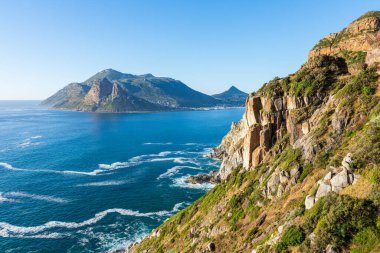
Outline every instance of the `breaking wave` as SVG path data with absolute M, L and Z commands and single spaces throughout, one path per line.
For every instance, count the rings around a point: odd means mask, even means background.
M 7 192 L 3 193 L 0 193 L 0 202 L 13 202 L 17 201 L 17 198 L 27 198 L 35 200 L 58 203 L 65 203 L 69 202 L 67 200 L 62 198 L 44 195 L 31 194 L 26 192 Z
M 188 168 L 189 169 L 199 170 L 201 168 L 190 166 L 175 166 L 169 169 L 164 173 L 158 176 L 160 177 L 156 178 L 159 179 L 170 177 L 176 174 L 182 169 Z
M 171 187 L 176 187 L 183 188 L 206 190 L 205 191 L 212 189 L 215 185 L 208 183 L 197 184 L 187 183 L 184 181 L 191 175 L 187 175 L 182 177 L 174 179 L 172 184 Z
M 145 217 L 155 219 L 162 217 L 168 217 L 173 214 L 179 211 L 186 203 L 183 202 L 175 204 L 172 210 L 168 211 L 166 210 L 154 212 L 140 213 L 142 212 L 127 209 L 117 208 L 110 209 L 97 213 L 94 217 L 84 221 L 80 222 L 49 221 L 42 225 L 25 227 L 13 225 L 9 223 L 4 222 L 0 222 L 0 237 L 7 237 L 30 236 L 34 236 L 39 233 L 44 232 L 51 229 L 58 228 L 75 229 L 94 224 L 105 218 L 108 214 L 115 213 L 125 216 Z
M 92 187 L 109 186 L 113 186 L 122 185 L 127 183 L 130 181 L 124 180 L 111 180 L 109 181 L 104 181 L 96 182 L 86 183 L 75 185 L 78 187 Z
M 99 164 L 97 169 L 90 171 L 63 170 L 41 169 L 35 169 L 19 168 L 15 167 L 10 164 L 4 162 L 0 162 L 0 166 L 8 170 L 16 171 L 35 172 L 50 173 L 63 174 L 82 175 L 95 176 L 99 174 L 104 174 L 114 170 L 141 165 L 141 164 L 145 163 L 167 161 L 173 161 L 174 163 L 183 164 L 187 163 L 197 165 L 195 166 L 200 166 L 200 164 L 197 160 L 197 158 L 175 157 L 167 157 L 170 155 L 181 155 L 187 153 L 184 151 L 164 151 L 157 154 L 151 154 L 136 156 L 131 158 L 125 162 L 116 162 L 109 164 Z
M 174 143 L 170 142 L 145 142 L 147 143 L 143 143 L 143 145 L 171 145 Z

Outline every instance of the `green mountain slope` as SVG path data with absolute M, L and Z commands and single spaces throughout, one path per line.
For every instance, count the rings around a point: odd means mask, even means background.
M 335 34 L 333 44 L 319 43 L 309 54 L 308 61 L 295 73 L 283 78 L 276 78 L 267 83 L 258 91 L 249 95 L 246 104 L 246 111 L 240 122 L 232 124 L 230 131 L 214 151 L 214 155 L 223 161 L 217 176 L 222 181 L 208 193 L 191 205 L 170 218 L 139 243 L 132 246 L 127 252 L 299 252 L 328 253 L 341 252 L 380 252 L 380 79 L 380 17 L 377 12 L 371 12 L 356 20 L 341 32 Z M 331 35 L 322 40 L 331 41 Z

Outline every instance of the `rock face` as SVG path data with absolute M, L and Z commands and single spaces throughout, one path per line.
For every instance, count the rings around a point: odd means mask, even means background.
M 212 171 L 208 174 L 200 174 L 188 177 L 185 180 L 186 183 L 196 184 L 209 183 L 215 184 L 219 182 L 220 182 L 218 175 L 216 171 Z
M 380 62 L 380 55 L 378 45 L 377 43 L 380 38 L 380 16 L 378 12 L 369 12 L 364 15 L 353 22 L 349 26 L 338 33 L 332 33 L 320 41 L 309 53 L 309 59 L 322 55 L 337 55 L 341 50 L 354 51 L 362 51 L 367 52 L 366 63 L 369 65 Z
M 263 196 L 269 199 L 272 199 L 276 197 L 281 197 L 285 191 L 289 189 L 292 186 L 296 184 L 299 178 L 302 171 L 302 167 L 297 167 L 292 169 L 290 170 L 292 171 L 281 170 L 277 168 L 272 174 L 269 179 L 267 183 L 263 188 Z
M 242 101 L 242 93 L 235 88 L 228 91 L 218 98 L 213 97 L 194 90 L 177 80 L 171 78 L 157 77 L 150 74 L 140 75 L 125 74 L 111 69 L 106 69 L 94 75 L 82 83 L 74 83 L 67 86 L 55 94 L 44 101 L 43 104 L 53 106 L 54 108 L 85 111 L 116 112 L 147 111 L 164 111 L 187 108 L 188 109 L 221 106 L 235 106 Z
M 268 160 L 270 150 L 274 145 L 285 137 L 289 138 L 290 144 L 295 148 L 301 149 L 304 158 L 311 161 L 317 152 L 321 149 L 321 145 L 315 145 L 315 135 L 311 133 L 319 123 L 324 114 L 331 108 L 335 108 L 331 122 L 335 135 L 340 135 L 348 124 L 350 119 L 349 111 L 337 106 L 337 99 L 323 92 L 318 92 L 306 95 L 299 95 L 292 93 L 279 94 L 275 92 L 270 96 L 261 91 L 249 95 L 246 101 L 246 110 L 242 119 L 236 124 L 232 124 L 230 132 L 224 137 L 221 143 L 213 152 L 223 161 L 219 173 L 222 180 L 226 179 L 233 169 L 241 165 L 247 170 L 253 169 Z M 353 57 L 360 58 L 364 55 L 363 64 L 370 66 L 380 65 L 380 49 L 378 41 L 380 40 L 380 12 L 370 12 L 355 21 L 342 31 L 338 33 L 332 34 L 323 39 L 310 51 L 308 60 L 296 74 L 325 68 L 332 56 L 335 60 L 333 71 L 335 76 L 356 73 L 361 67 L 351 63 Z M 313 112 L 305 117 L 298 112 L 308 112 Z M 328 76 L 329 72 L 322 72 L 318 75 Z M 281 153 L 282 148 L 280 144 L 277 151 Z M 328 80 L 332 84 L 335 80 Z M 348 67 L 345 62 L 350 62 Z M 344 56 L 346 60 L 339 56 Z M 291 80 L 290 76 L 290 82 L 298 80 Z
M 290 141 L 292 145 L 298 140 L 310 131 L 310 125 L 314 122 L 299 122 L 296 114 L 297 110 L 310 106 L 311 104 L 324 99 L 324 94 L 316 94 L 312 97 L 293 96 L 275 97 L 270 98 L 263 96 L 250 95 L 247 99 L 246 104 L 246 110 L 241 121 L 237 124 L 232 124 L 230 132 L 223 138 L 222 143 L 213 151 L 223 161 L 219 173 L 221 179 L 226 179 L 233 169 L 241 165 L 247 170 L 255 168 L 267 159 L 268 153 L 272 146 L 279 140 L 281 140 L 288 132 Z
M 351 153 L 349 153 L 343 158 L 342 165 L 339 169 L 331 167 L 332 170 L 327 173 L 322 180 L 317 181 L 317 190 L 315 196 L 308 195 L 305 200 L 305 208 L 308 209 L 312 208 L 316 201 L 320 198 L 325 196 L 332 191 L 338 193 L 346 187 L 357 182 L 359 175 L 355 175 L 350 169 L 352 162 Z

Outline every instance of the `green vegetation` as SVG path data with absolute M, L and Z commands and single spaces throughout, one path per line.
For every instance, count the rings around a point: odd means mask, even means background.
M 301 162 L 302 157 L 302 153 L 300 149 L 295 149 L 289 148 L 283 152 L 275 162 L 274 165 L 275 166 L 281 167 L 284 171 L 285 170 L 289 171 L 296 166 L 298 166 Z
M 290 93 L 296 96 L 300 96 L 301 95 L 306 96 L 320 92 L 324 92 L 333 88 L 334 88 L 334 84 L 337 80 L 337 76 L 347 73 L 347 67 L 345 62 L 343 58 L 336 57 L 332 56 L 323 55 L 323 56 L 318 57 L 311 62 L 308 67 L 304 68 L 300 71 L 297 74 L 290 84 Z
M 362 66 L 365 62 L 365 60 L 367 53 L 368 52 L 361 51 L 357 51 L 341 50 L 339 54 L 338 55 L 344 58 L 348 64 L 362 64 Z
M 275 247 L 277 251 L 277 252 L 281 253 L 285 252 L 284 253 L 288 252 L 288 247 L 291 246 L 296 246 L 301 244 L 305 239 L 305 235 L 302 229 L 298 226 L 292 225 L 286 230 L 282 236 L 280 241 Z
M 313 166 L 310 162 L 309 164 L 306 164 L 303 168 L 302 172 L 298 180 L 298 183 L 302 183 L 305 178 L 310 174 L 313 168 Z
M 349 250 L 353 253 L 362 253 L 375 252 L 379 252 L 380 250 L 380 232 L 378 228 L 372 227 L 366 227 L 358 232 L 354 237 L 352 241 L 352 245 Z
M 351 79 L 344 87 L 337 92 L 337 97 L 352 96 L 356 94 L 373 95 L 376 87 L 376 83 L 379 77 L 379 76 L 376 72 L 376 68 L 372 67 L 363 70 L 353 77 Z
M 368 227 L 372 227 L 376 226 L 376 220 L 378 213 L 378 208 L 369 200 L 356 199 L 346 195 L 338 195 L 334 193 L 330 193 L 325 197 L 321 198 L 312 209 L 305 212 L 305 221 L 302 228 L 308 233 L 314 232 L 315 236 L 313 244 L 309 245 L 306 243 L 302 244 L 304 248 L 310 248 L 310 252 L 319 252 L 324 249 L 329 244 L 339 248 L 344 248 L 348 246 L 350 242 L 358 232 Z
M 380 11 L 370 11 L 364 14 L 354 21 L 354 22 L 365 18 L 376 17 L 380 17 Z

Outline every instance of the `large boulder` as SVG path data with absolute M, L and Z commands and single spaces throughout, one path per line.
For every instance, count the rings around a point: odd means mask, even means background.
M 315 203 L 315 197 L 313 196 L 307 195 L 305 201 L 305 206 L 306 210 L 307 210 L 313 207 Z
M 349 172 L 346 168 L 343 168 L 343 170 L 334 176 L 330 181 L 332 188 L 333 191 L 338 193 L 344 188 L 353 183 L 353 174 Z
M 315 196 L 317 199 L 327 195 L 331 190 L 332 192 L 332 186 L 329 184 L 325 182 L 320 180 L 318 183 L 318 187 L 319 186 Z

